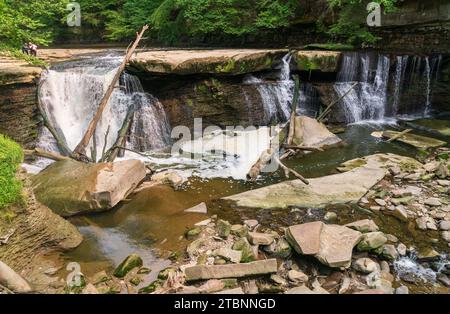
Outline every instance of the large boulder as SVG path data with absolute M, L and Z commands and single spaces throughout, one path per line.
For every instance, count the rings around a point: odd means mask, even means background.
M 320 148 L 328 146 L 336 145 L 342 142 L 340 138 L 328 130 L 325 125 L 319 122 L 315 119 L 305 116 L 299 116 L 295 118 L 295 129 L 293 141 L 294 145 L 313 147 Z
M 32 289 L 28 282 L 7 265 L 0 260 L 0 284 L 6 287 L 12 291 L 18 293 L 28 293 L 32 291 Z
M 353 248 L 357 245 L 361 238 L 361 233 L 344 226 L 336 225 L 327 225 L 321 222 L 312 222 L 304 224 L 292 226 L 286 230 L 286 237 L 289 243 L 293 246 L 297 253 L 305 255 L 312 255 L 322 263 L 330 267 L 341 268 L 341 267 L 350 268 Z
M 128 160 L 111 163 L 88 164 L 70 160 L 65 160 L 54 163 L 33 178 L 33 189 L 38 200 L 49 207 L 56 213 L 65 217 L 83 213 L 102 211 L 112 208 L 129 195 L 139 184 L 145 178 L 146 172 L 144 164 L 138 160 Z

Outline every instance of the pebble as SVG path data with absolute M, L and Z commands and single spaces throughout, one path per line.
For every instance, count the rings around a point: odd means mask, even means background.
M 398 244 L 397 248 L 396 248 L 398 253 L 399 253 L 400 256 L 405 256 L 407 252 L 407 248 L 403 243 L 399 243 L 401 244 Z
M 300 271 L 294 270 L 290 270 L 288 273 L 288 277 L 290 281 L 297 283 L 303 283 L 307 282 L 309 278 L 308 277 L 307 275 Z
M 336 213 L 334 212 L 327 212 L 324 217 L 324 220 L 328 222 L 335 221 L 339 218 L 338 217 Z
M 375 199 L 374 201 L 380 206 L 386 206 L 387 202 L 382 199 Z
M 448 221 L 442 220 L 439 224 L 439 226 L 440 230 L 445 231 L 446 231 L 450 230 L 450 221 Z
M 395 294 L 409 294 L 409 290 L 408 287 L 401 285 L 403 286 L 401 286 L 397 288 L 396 287 Z
M 429 198 L 424 201 L 425 206 L 426 205 L 431 206 L 440 206 L 442 205 L 441 201 L 437 198 Z
M 244 224 L 251 229 L 253 229 L 260 223 L 256 220 L 246 220 L 245 219 Z

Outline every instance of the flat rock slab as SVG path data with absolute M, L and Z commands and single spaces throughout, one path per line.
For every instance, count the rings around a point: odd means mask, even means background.
M 411 121 L 406 121 L 405 124 L 406 125 L 410 127 L 426 131 L 437 134 L 446 136 L 450 136 L 450 120 L 430 119 L 421 119 L 417 120 Z
M 282 57 L 288 53 L 288 50 L 275 49 L 271 50 L 245 49 L 219 49 L 215 50 L 159 50 L 138 52 L 130 62 L 130 67 L 142 71 L 155 74 L 176 74 L 180 75 L 201 74 L 214 74 L 235 75 L 256 72 L 264 70 L 271 70 L 279 63 Z
M 71 160 L 55 162 L 32 179 L 34 191 L 38 200 L 60 215 L 66 217 L 78 214 L 106 210 L 112 208 L 129 195 L 140 183 L 145 178 L 146 172 L 144 164 L 138 160 L 129 160 L 112 163 L 88 164 L 78 162 Z
M 409 133 L 403 135 L 396 139 L 396 140 L 413 146 L 419 149 L 423 149 L 425 150 L 429 148 L 433 148 L 442 146 L 446 145 L 446 142 L 436 139 Z M 395 131 L 383 131 L 383 137 L 388 138 L 392 138 L 400 133 Z
M 268 209 L 296 207 L 307 208 L 323 208 L 328 205 L 333 204 L 354 203 L 360 200 L 364 195 L 388 173 L 387 167 L 404 163 L 419 163 L 411 158 L 400 156 L 393 154 L 377 154 L 358 159 L 358 166 L 347 172 L 318 178 L 309 179 L 310 184 L 306 185 L 299 180 L 287 181 L 223 198 L 225 200 L 234 201 L 238 206 L 252 208 L 261 208 Z
M 30 83 L 40 76 L 42 69 L 41 67 L 33 66 L 22 60 L 20 60 L 1 54 L 0 55 L 0 85 L 16 84 L 25 83 Z
M 276 259 L 268 259 L 247 263 L 220 265 L 198 265 L 186 268 L 185 270 L 186 280 L 188 281 L 212 279 L 233 278 L 237 278 L 249 276 L 273 273 L 277 273 L 277 263 Z
M 312 222 L 304 224 L 292 226 L 286 230 L 286 237 L 289 242 L 299 254 L 308 255 L 312 255 L 322 263 L 331 267 L 350 267 L 353 248 L 357 245 L 363 235 L 359 232 L 343 226 L 337 225 L 328 225 L 321 222 Z

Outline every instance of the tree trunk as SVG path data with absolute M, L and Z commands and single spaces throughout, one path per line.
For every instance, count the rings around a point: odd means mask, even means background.
M 291 113 L 289 125 L 289 130 L 287 142 L 288 145 L 291 145 L 294 137 L 295 131 L 295 123 L 296 111 L 299 95 L 300 93 L 299 88 L 300 88 L 299 84 L 299 79 L 297 75 L 294 76 L 295 83 L 295 87 L 293 99 L 291 107 Z

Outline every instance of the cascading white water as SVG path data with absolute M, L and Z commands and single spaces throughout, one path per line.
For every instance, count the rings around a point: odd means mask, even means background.
M 344 54 L 341 64 L 341 68 L 338 74 L 337 82 L 334 87 L 339 96 L 345 94 L 355 82 L 359 83 L 342 101 L 346 117 L 348 123 L 370 120 L 382 121 L 386 118 L 398 116 L 401 105 L 403 114 L 428 116 L 431 112 L 433 85 L 437 78 L 440 64 L 441 56 L 397 56 L 395 60 L 395 72 L 390 73 L 391 67 L 390 57 L 386 55 L 368 52 L 361 53 L 356 52 Z M 405 94 L 409 95 L 409 100 L 424 99 L 422 104 L 409 104 L 408 98 L 404 104 L 401 99 Z
M 344 108 L 347 122 L 351 123 L 366 120 L 380 120 L 384 118 L 387 99 L 390 61 L 388 57 L 383 55 L 377 56 L 377 60 L 373 59 L 371 54 L 367 53 L 359 54 L 358 52 L 344 55 L 340 73 L 338 75 L 338 82 L 334 85 L 335 89 L 340 96 L 344 95 L 352 86 L 356 81 L 360 84 L 350 91 L 343 99 Z M 376 62 L 376 69 L 372 68 L 374 61 Z
M 396 60 L 397 62 L 395 74 L 394 89 L 394 93 L 392 109 L 393 109 L 393 114 L 396 114 L 398 112 L 398 108 L 400 99 L 400 97 L 402 90 L 402 83 L 404 82 L 405 74 L 407 67 L 409 56 L 397 56 Z
M 287 121 L 290 115 L 291 108 L 290 104 L 293 96 L 294 83 L 290 76 L 290 63 L 293 55 L 288 54 L 282 58 L 282 66 L 279 75 L 279 79 L 275 82 L 268 82 L 256 77 L 252 75 L 247 75 L 244 79 L 244 84 L 255 84 L 259 92 L 265 112 L 265 116 L 267 123 L 274 121 L 282 122 Z
M 44 73 L 40 85 L 41 94 L 40 99 L 42 105 L 53 125 L 60 130 L 70 148 L 74 149 L 81 139 L 101 100 L 122 61 L 122 57 L 108 56 L 103 56 L 80 61 L 64 63 L 51 68 Z M 170 137 L 170 128 L 164 111 L 158 100 L 150 95 L 145 93 L 139 81 L 135 76 L 123 74 L 107 105 L 97 126 L 95 134 L 97 155 L 99 159 L 104 146 L 107 149 L 113 145 L 127 113 L 130 108 L 135 108 L 130 137 L 130 143 L 134 149 L 144 150 L 161 149 L 169 143 Z M 56 146 L 48 131 L 43 130 L 38 146 L 55 150 Z M 91 140 L 87 153 L 91 149 L 93 141 Z M 105 144 L 105 136 L 108 132 L 108 136 Z

